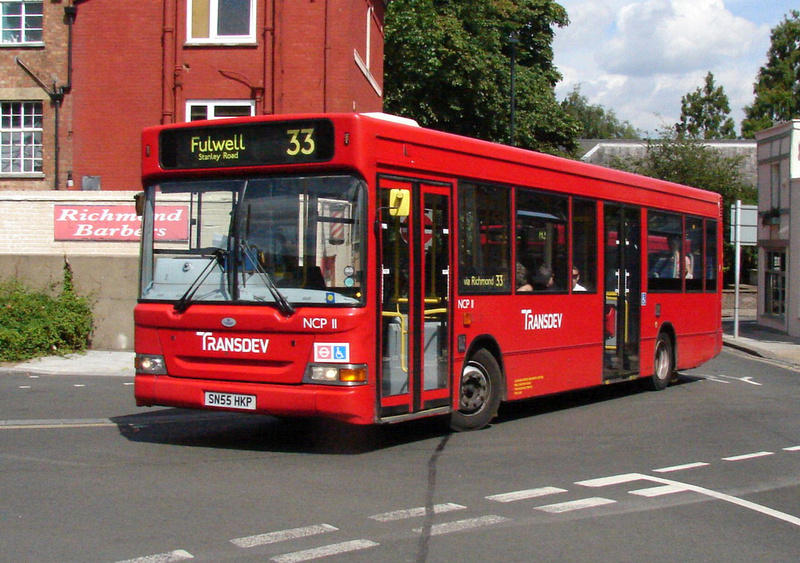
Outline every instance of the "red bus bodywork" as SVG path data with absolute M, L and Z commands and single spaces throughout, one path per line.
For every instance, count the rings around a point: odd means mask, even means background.
M 332 156 L 323 162 L 269 164 L 166 170 L 160 160 L 160 136 L 164 130 L 191 129 L 196 123 L 147 128 L 142 135 L 143 181 L 146 190 L 169 181 L 348 173 L 366 183 L 366 197 L 362 302 L 356 306 L 324 309 L 297 305 L 290 316 L 261 303 L 195 303 L 181 312 L 168 301 L 141 299 L 135 310 L 135 345 L 137 358 L 162 357 L 164 368 L 155 374 L 137 367 L 135 390 L 137 404 L 253 412 L 282 416 L 326 417 L 357 424 L 393 422 L 418 417 L 472 411 L 465 394 L 471 369 L 479 380 L 491 380 L 486 373 L 498 368 L 501 378 L 490 382 L 498 401 L 522 399 L 639 377 L 651 378 L 657 367 L 659 342 L 668 341 L 669 370 L 695 368 L 721 351 L 721 199 L 718 194 L 538 153 L 429 130 L 379 116 L 346 114 L 336 115 L 265 116 L 224 121 L 227 127 L 257 123 L 283 123 L 289 131 L 294 121 L 325 119 L 332 123 Z M 561 244 L 578 228 L 573 220 L 579 201 L 596 207 L 594 240 L 585 244 L 597 250 L 593 292 L 518 293 L 503 280 L 471 275 L 458 263 L 464 218 L 458 215 L 467 186 L 489 185 L 508 191 L 511 204 L 516 206 L 523 189 L 563 197 L 570 211 L 551 244 Z M 650 291 L 648 285 L 648 220 L 655 212 L 690 218 L 706 228 L 705 258 L 707 282 L 700 291 L 678 291 Z M 630 228 L 625 243 L 640 255 L 626 275 L 638 279 L 621 323 L 615 293 L 608 280 L 614 278 L 606 262 L 621 243 L 610 241 L 623 229 Z M 309 364 L 320 363 L 337 351 L 347 351 L 347 364 L 366 367 L 366 379 L 352 384 L 309 382 Z M 389 192 L 412 198 L 411 210 L 391 244 L 387 233 Z M 496 402 L 487 405 L 493 411 L 469 428 L 484 425 L 496 412 Z M 389 249 L 404 244 L 402 261 Z M 465 290 L 471 282 L 490 285 L 475 291 Z M 612 365 L 615 354 L 631 364 Z M 631 345 L 626 352 L 616 352 L 629 337 Z M 438 256 L 434 272 L 430 272 L 434 251 Z M 569 265 L 578 261 L 569 249 Z M 199 126 L 212 127 L 219 122 L 202 122 Z M 386 297 L 392 283 L 396 296 Z M 658 251 L 666 249 L 661 236 Z M 614 226 L 618 212 L 621 228 Z

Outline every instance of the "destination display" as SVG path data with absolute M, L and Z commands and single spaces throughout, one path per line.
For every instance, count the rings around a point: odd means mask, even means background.
M 159 141 L 161 166 L 165 169 L 194 169 L 326 162 L 332 159 L 334 151 L 334 132 L 333 123 L 326 119 L 238 124 L 222 124 L 199 128 L 169 129 L 161 131 Z

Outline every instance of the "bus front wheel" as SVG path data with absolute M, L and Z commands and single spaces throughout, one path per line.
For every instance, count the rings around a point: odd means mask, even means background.
M 460 382 L 458 410 L 452 413 L 450 425 L 453 430 L 460 431 L 475 430 L 485 427 L 496 415 L 500 403 L 502 384 L 501 372 L 497 361 L 493 355 L 486 350 L 482 349 L 476 352 L 465 365 L 461 375 Z
M 649 387 L 654 390 L 662 390 L 666 388 L 675 374 L 675 366 L 672 341 L 666 334 L 660 333 L 655 344 L 653 374 L 649 380 Z

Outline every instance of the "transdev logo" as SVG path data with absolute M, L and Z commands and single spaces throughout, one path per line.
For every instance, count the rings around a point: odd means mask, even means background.
M 212 332 L 197 332 L 196 335 L 201 337 L 201 347 L 203 351 L 224 352 L 232 352 L 256 354 L 266 354 L 270 339 L 239 337 L 227 337 L 225 336 L 215 337 Z
M 321 363 L 350 363 L 350 352 L 349 343 L 314 343 L 314 362 Z

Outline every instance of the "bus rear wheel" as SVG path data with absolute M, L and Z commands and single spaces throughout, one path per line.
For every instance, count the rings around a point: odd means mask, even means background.
M 675 375 L 675 367 L 672 340 L 662 332 L 658 337 L 655 344 L 653 374 L 649 380 L 649 387 L 654 390 L 662 390 L 666 388 Z
M 460 431 L 476 430 L 485 427 L 497 413 L 501 397 L 502 381 L 500 368 L 494 356 L 486 350 L 482 349 L 476 352 L 465 365 L 460 378 L 459 399 L 458 410 L 452 413 L 450 425 L 453 430 Z

